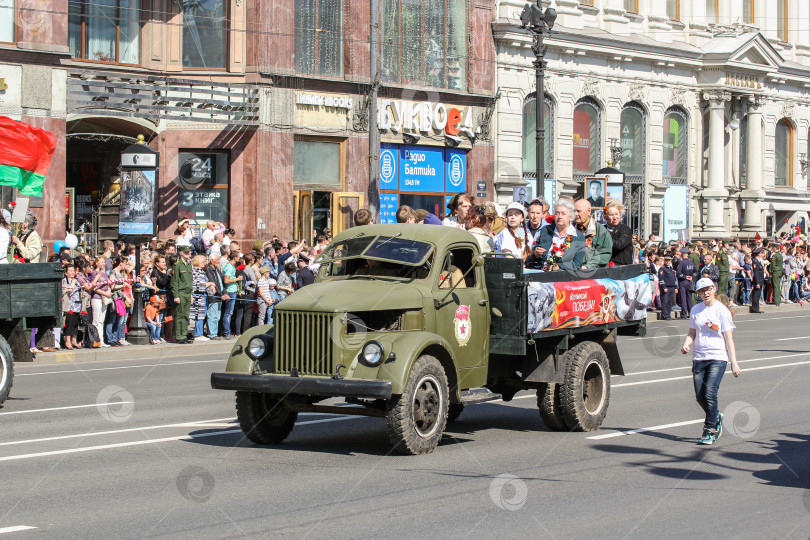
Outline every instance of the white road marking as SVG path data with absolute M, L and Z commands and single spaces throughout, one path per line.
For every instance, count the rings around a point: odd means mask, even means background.
M 56 374 L 69 373 L 80 373 L 96 371 L 115 370 L 142 368 L 147 368 L 182 365 L 204 363 L 225 362 L 227 361 L 220 358 L 215 360 L 191 361 L 181 362 L 161 363 L 144 365 L 126 366 L 120 366 L 100 368 L 94 368 L 52 371 L 47 372 L 25 373 L 16 373 L 15 376 L 19 377 Z
M 684 366 L 654 370 L 626 373 L 625 376 L 648 374 L 666 372 L 687 369 L 691 370 L 691 359 L 688 366 Z M 768 357 L 742 360 L 738 360 L 738 363 L 756 362 L 776 359 L 797 357 L 798 356 L 806 356 L 810 355 L 810 352 L 806 353 L 801 353 Z
M 36 529 L 38 527 L 19 525 L 21 526 L 15 526 L 0 528 L 0 534 L 10 533 Z
M 685 375 L 687 376 L 682 376 L 644 381 L 632 382 L 628 383 L 612 384 L 611 387 L 614 388 L 647 384 L 687 379 L 691 379 L 693 375 Z M 746 368 L 743 372 L 744 373 L 761 370 L 810 364 L 810 360 L 807 361 L 797 362 L 750 368 Z
M 647 432 L 664 430 L 670 428 L 696 424 L 705 422 L 705 419 L 696 419 L 698 420 L 693 420 L 674 423 L 636 429 L 604 434 L 600 435 L 587 437 L 587 439 L 596 440 L 600 440 Z
M 87 447 L 83 447 L 58 450 L 0 457 L 0 462 L 20 460 L 41 457 L 88 452 L 98 450 L 128 447 L 185 440 L 192 440 L 209 437 L 233 434 L 242 433 L 241 429 L 228 430 L 209 432 L 168 437 L 138 441 L 134 441 Z M 297 423 L 296 426 L 328 422 L 333 422 L 363 418 L 367 417 L 351 415 L 352 416 L 340 416 L 333 418 L 315 420 Z
M 114 406 L 124 404 L 132 404 L 132 401 L 118 401 L 110 403 L 100 403 L 85 405 L 81 405 L 49 408 L 29 410 L 1 412 L 0 415 L 10 415 L 45 412 L 54 411 L 75 409 L 84 408 L 97 407 Z
M 810 338 L 810 336 L 800 336 L 802 337 L 783 338 L 776 339 L 773 341 L 785 341 L 802 339 L 806 339 Z

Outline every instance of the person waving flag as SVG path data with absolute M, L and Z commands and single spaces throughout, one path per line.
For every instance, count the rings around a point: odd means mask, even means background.
M 52 133 L 32 126 L 23 122 L 19 122 L 7 117 L 0 116 L 0 185 L 18 188 L 20 195 L 41 197 L 44 180 L 57 144 L 56 139 Z

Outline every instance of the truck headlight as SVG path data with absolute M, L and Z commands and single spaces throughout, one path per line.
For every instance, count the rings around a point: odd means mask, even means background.
M 262 336 L 255 336 L 249 340 L 246 350 L 248 356 L 254 360 L 258 359 L 264 356 L 267 352 L 268 347 L 268 343 L 266 339 Z
M 368 367 L 378 367 L 382 361 L 384 353 L 384 349 L 382 344 L 375 340 L 373 340 L 366 343 L 363 347 L 360 354 L 359 361 L 364 365 Z

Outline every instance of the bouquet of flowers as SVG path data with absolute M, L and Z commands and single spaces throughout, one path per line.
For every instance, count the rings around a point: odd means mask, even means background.
M 565 253 L 571 246 L 572 241 L 572 237 L 569 233 L 565 238 L 564 242 L 558 245 L 552 244 L 547 256 L 544 269 L 547 271 L 559 270 L 559 265 Z

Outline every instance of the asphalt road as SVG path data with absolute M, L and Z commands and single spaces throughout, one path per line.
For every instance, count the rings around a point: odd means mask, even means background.
M 544 430 L 532 396 L 520 395 L 510 403 L 487 403 L 467 407 L 432 455 L 412 457 L 390 454 L 382 419 L 302 414 L 290 438 L 281 447 L 259 447 L 244 439 L 234 421 L 233 394 L 209 389 L 209 373 L 224 368 L 220 353 L 168 358 L 52 365 L 18 364 L 12 397 L 0 411 L 0 537 L 143 538 L 219 538 L 242 537 L 305 538 L 690 538 L 807 538 L 810 533 L 810 313 L 736 316 L 736 341 L 743 373 L 738 380 L 727 374 L 719 394 L 726 417 L 726 435 L 713 447 L 698 446 L 703 413 L 694 401 L 688 358 L 678 352 L 687 325 L 683 321 L 651 323 L 648 338 L 619 338 L 627 376 L 613 378 L 609 413 L 601 430 L 589 433 L 557 433 Z

